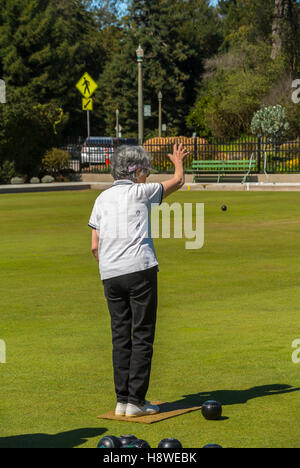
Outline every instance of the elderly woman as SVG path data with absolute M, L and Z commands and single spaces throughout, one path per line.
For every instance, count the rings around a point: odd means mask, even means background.
M 112 187 L 102 192 L 96 201 L 88 224 L 92 229 L 92 251 L 99 265 L 101 278 L 111 319 L 114 379 L 117 402 L 115 415 L 133 417 L 157 413 L 159 408 L 145 400 L 149 384 L 155 332 L 157 304 L 157 280 L 158 264 L 151 235 L 150 224 L 151 204 L 161 204 L 161 200 L 184 185 L 183 161 L 188 152 L 181 146 L 174 145 L 174 152 L 168 156 L 175 166 L 174 176 L 162 183 L 145 183 L 150 173 L 151 159 L 149 155 L 141 146 L 121 146 L 115 152 L 111 161 L 111 172 L 115 181 Z

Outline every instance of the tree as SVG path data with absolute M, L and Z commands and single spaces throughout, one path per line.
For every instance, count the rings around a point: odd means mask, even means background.
M 291 85 L 293 74 L 296 78 L 299 65 L 300 36 L 299 31 L 299 11 L 300 3 L 294 0 L 220 0 L 217 9 L 222 20 L 224 39 L 220 52 L 214 57 L 209 58 L 206 62 L 203 82 L 194 107 L 188 118 L 190 128 L 198 128 L 207 135 L 210 130 L 216 136 L 229 138 L 238 136 L 242 133 L 249 133 L 252 116 L 263 105 L 275 105 L 280 104 L 286 107 L 289 118 L 292 123 L 291 130 L 295 133 L 299 125 L 295 124 L 298 114 L 293 106 L 289 106 Z
M 15 94 L 17 98 L 24 95 L 33 101 L 43 104 L 51 102 L 64 109 L 66 115 L 71 115 L 70 129 L 80 129 L 82 119 L 80 98 L 75 88 L 76 83 L 85 71 L 90 71 L 97 79 L 103 68 L 101 44 L 98 39 L 98 32 L 93 13 L 86 9 L 85 3 L 81 0 L 3 0 L 0 12 L 1 23 L 0 24 L 0 61 L 4 78 L 10 92 Z
M 245 41 L 236 48 L 231 48 L 228 52 L 208 61 L 206 67 L 207 72 L 203 84 L 203 88 L 200 92 L 195 105 L 194 110 L 202 103 L 207 104 L 202 109 L 202 117 L 200 116 L 214 136 L 225 138 L 237 137 L 242 133 L 249 133 L 251 121 L 254 112 L 259 109 L 264 98 L 277 81 L 281 77 L 284 70 L 284 62 L 279 58 L 274 62 L 270 57 L 270 46 L 264 43 L 254 45 Z M 192 120 L 192 112 L 189 119 L 190 124 L 197 124 L 197 120 Z M 206 95 L 206 101 L 202 101 Z
M 280 34 L 282 39 L 282 47 L 284 55 L 286 55 L 286 62 L 289 69 L 292 77 L 297 77 L 297 67 L 299 67 L 300 61 L 300 4 L 298 0 L 288 0 L 284 12 L 285 16 L 284 17 Z
M 263 41 L 269 40 L 272 30 L 272 23 L 274 4 L 274 0 L 219 0 L 217 10 L 222 19 L 224 40 L 222 51 L 228 50 L 230 46 L 236 44 L 242 39 L 250 42 Z
M 221 42 L 215 24 L 216 17 L 212 14 L 209 18 L 202 13 L 206 11 L 213 12 L 207 0 L 174 0 L 132 0 L 130 4 L 129 13 L 123 20 L 123 34 L 121 38 L 119 52 L 114 54 L 111 61 L 107 66 L 101 78 L 101 86 L 103 95 L 104 115 L 108 131 L 113 133 L 115 124 L 115 111 L 118 107 L 120 111 L 121 124 L 126 134 L 136 136 L 137 130 L 137 69 L 135 52 L 139 44 L 144 48 L 145 54 L 143 66 L 144 72 L 144 102 L 151 105 L 153 114 L 151 118 L 147 118 L 145 125 L 149 135 L 157 133 L 157 94 L 161 90 L 163 94 L 163 106 L 164 120 L 168 126 L 169 132 L 176 134 L 186 131 L 185 117 L 196 96 L 196 89 L 201 77 L 203 59 L 216 51 Z M 198 10 L 194 12 L 197 5 Z
M 271 58 L 274 60 L 278 55 L 281 51 L 282 47 L 282 25 L 283 21 L 287 14 L 287 7 L 288 5 L 286 0 L 274 0 L 274 16 L 272 28 L 272 47 Z
M 41 160 L 45 150 L 57 145 L 58 137 L 55 125 L 60 119 L 60 109 L 53 104 L 42 105 L 35 102 L 35 103 L 24 94 L 18 93 L 18 96 L 10 94 L 9 99 L 9 105 L 3 105 L 0 109 L 0 134 L 1 138 L 0 153 L 0 163 L 6 160 L 13 161 L 17 172 L 22 175 L 26 175 L 29 179 L 32 175 L 39 175 Z

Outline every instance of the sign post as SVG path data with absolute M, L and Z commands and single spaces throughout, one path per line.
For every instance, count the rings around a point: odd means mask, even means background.
M 119 109 L 117 109 L 116 112 L 116 129 L 115 127 L 116 133 L 116 137 L 118 140 L 119 136 Z
M 86 71 L 76 85 L 76 87 L 83 97 L 82 102 L 82 109 L 87 112 L 87 130 L 88 138 L 90 138 L 90 113 L 93 109 L 93 101 L 91 97 L 94 93 L 98 87 L 97 83 L 93 79 Z
M 89 140 L 90 138 L 90 111 L 87 111 L 87 134 Z

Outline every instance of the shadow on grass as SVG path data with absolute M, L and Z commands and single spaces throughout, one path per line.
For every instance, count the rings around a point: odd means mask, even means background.
M 275 384 L 271 385 L 267 385 L 254 387 L 244 390 L 221 390 L 201 392 L 195 394 L 183 395 L 183 399 L 172 402 L 165 403 L 159 407 L 165 412 L 199 407 L 207 400 L 216 400 L 223 405 L 221 406 L 239 404 L 244 404 L 248 401 L 257 398 L 294 392 L 300 390 L 300 388 L 294 388 L 289 385 L 283 384 Z
M 0 448 L 73 448 L 82 445 L 90 438 L 102 435 L 108 429 L 104 428 L 83 428 L 64 432 L 52 435 L 48 434 L 30 434 L 7 437 L 0 437 Z

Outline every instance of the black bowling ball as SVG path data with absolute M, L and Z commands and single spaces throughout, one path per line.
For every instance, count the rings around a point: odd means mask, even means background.
M 119 438 L 123 447 L 129 445 L 130 445 L 130 443 L 138 439 L 133 435 L 125 434 L 127 435 L 121 435 L 120 438 Z
M 145 449 L 150 448 L 150 446 L 147 441 L 140 439 L 135 439 L 137 440 L 132 440 L 128 445 L 124 445 L 123 448 L 141 448 Z
M 212 400 L 209 400 L 203 403 L 201 408 L 202 414 L 207 420 L 215 420 L 220 419 L 220 418 L 222 414 L 222 407 L 220 403 L 216 401 Z
M 121 442 L 119 438 L 112 435 L 110 435 L 102 438 L 99 442 L 97 446 L 97 448 L 121 448 Z
M 212 444 L 208 444 L 203 447 L 204 448 L 222 448 L 220 445 L 211 443 Z
M 158 448 L 172 449 L 173 448 L 182 448 L 182 445 L 180 441 L 174 438 L 166 438 L 162 440 L 161 440 L 158 445 Z

